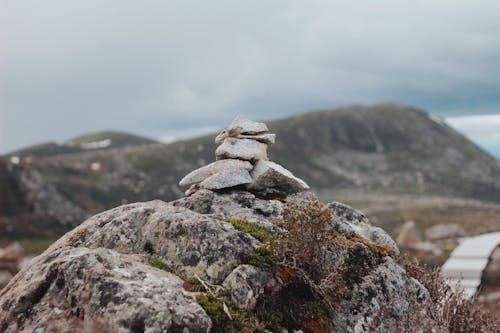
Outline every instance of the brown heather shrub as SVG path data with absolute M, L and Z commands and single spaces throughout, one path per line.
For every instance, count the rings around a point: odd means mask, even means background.
M 324 267 L 328 267 L 327 262 L 328 259 L 326 253 L 335 243 L 335 238 L 339 235 L 331 226 L 331 222 L 333 211 L 325 207 L 318 201 L 310 201 L 303 205 L 291 204 L 287 204 L 282 213 L 282 219 L 276 224 L 282 231 L 277 234 L 271 245 L 274 254 L 280 264 L 298 269 L 302 271 L 313 281 L 318 284 L 325 275 Z
M 425 265 L 419 264 L 417 260 L 407 255 L 404 255 L 399 258 L 399 264 L 405 268 L 409 275 L 420 281 L 429 291 L 433 304 L 428 304 L 428 313 L 434 318 L 434 324 L 431 331 L 447 331 L 451 333 L 500 333 L 500 324 L 498 320 L 495 316 L 485 309 L 483 305 L 474 297 L 470 299 L 465 299 L 462 291 L 454 292 L 448 285 L 445 278 L 441 275 L 439 269 L 432 269 Z M 415 323 L 420 321 L 417 315 L 414 317 Z

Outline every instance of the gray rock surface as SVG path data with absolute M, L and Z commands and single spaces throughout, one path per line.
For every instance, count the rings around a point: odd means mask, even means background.
M 251 265 L 240 265 L 225 279 L 222 286 L 231 291 L 231 297 L 237 304 L 243 308 L 249 309 L 253 309 L 257 303 L 258 297 L 266 291 L 269 293 L 276 289 L 278 284 L 273 275 L 266 271 Z
M 278 164 L 270 161 L 261 160 L 256 163 L 255 168 L 251 171 L 251 175 L 254 180 L 252 184 L 249 187 L 250 189 L 257 190 L 264 192 L 268 191 L 286 194 L 286 195 L 306 190 L 310 188 L 306 183 Z
M 351 299 L 343 300 L 336 310 L 334 316 L 337 332 L 351 332 L 355 333 L 368 332 L 399 332 L 418 331 L 418 327 L 407 327 L 410 317 L 422 316 L 421 324 L 426 324 L 430 314 L 426 313 L 422 305 L 430 300 L 429 292 L 420 282 L 410 277 L 402 267 L 395 263 L 393 259 L 387 257 L 385 261 L 363 278 L 362 282 L 353 289 Z M 394 331 L 396 325 L 400 325 L 398 330 Z
M 216 157 L 218 160 L 223 159 L 227 159 L 231 158 L 236 159 L 240 159 L 250 161 L 255 161 L 263 159 L 267 159 L 267 145 L 261 142 L 250 139 L 246 139 L 228 138 L 215 150 Z
M 236 117 L 227 129 L 228 132 L 237 131 L 241 134 L 250 135 L 254 135 L 266 133 L 269 131 L 265 123 L 260 122 L 256 122 L 242 117 Z
M 215 138 L 215 143 L 223 143 L 226 138 L 231 137 L 251 136 L 253 138 L 257 135 L 262 135 L 267 133 L 268 131 L 267 125 L 263 123 L 257 122 L 241 117 L 237 117 L 232 123 Z
M 250 162 L 237 159 L 227 159 L 223 160 L 219 160 L 197 169 L 191 172 L 184 177 L 179 183 L 180 186 L 190 185 L 201 182 L 207 178 L 215 174 L 225 170 L 250 170 L 254 167 Z
M 248 171 L 244 170 L 224 170 L 207 178 L 200 183 L 200 187 L 206 189 L 212 189 L 214 190 L 226 188 L 252 183 L 253 180 Z
M 426 238 L 431 241 L 438 240 L 453 238 L 457 238 L 465 236 L 465 231 L 459 224 L 453 224 L 438 224 L 431 227 L 425 231 Z
M 242 139 L 252 139 L 266 144 L 270 146 L 275 143 L 276 135 L 276 134 L 269 133 L 252 135 L 244 134 L 238 134 L 238 132 L 236 132 L 228 133 L 227 131 L 223 131 L 216 137 L 215 142 L 219 144 L 223 143 L 226 138 L 231 137 Z
M 234 228 L 232 224 L 220 220 L 224 217 L 238 218 L 253 222 L 272 230 L 279 219 L 284 203 L 276 200 L 264 200 L 247 191 L 231 191 L 220 193 L 201 188 L 192 195 L 169 203 L 155 201 L 125 205 L 96 215 L 65 235 L 18 274 L 0 294 L 0 332 L 47 332 L 58 331 L 57 327 L 72 327 L 77 323 L 105 323 L 112 332 L 209 332 L 211 321 L 190 292 L 183 289 L 183 281 L 177 276 L 200 277 L 207 282 L 228 289 L 234 301 L 248 309 L 254 308 L 263 294 L 268 295 L 282 287 L 282 279 L 269 267 L 259 268 L 241 263 L 243 259 L 263 244 L 251 236 Z M 352 297 L 342 300 L 333 318 L 332 327 L 340 332 L 360 332 L 386 305 L 390 306 L 390 317 L 403 321 L 428 297 L 425 288 L 411 278 L 388 256 L 384 262 L 374 267 L 352 291 Z M 348 225 L 370 224 L 360 213 L 340 204 L 332 204 L 338 209 L 333 223 Z M 327 254 L 332 267 L 342 265 L 349 251 L 335 246 Z M 287 196 L 290 202 L 301 203 L 315 199 L 314 194 L 306 193 Z M 174 273 L 169 273 L 154 267 L 148 263 L 148 257 L 154 257 L 167 265 Z M 386 327 L 382 324 L 375 328 L 374 332 L 385 332 Z
M 338 202 L 333 202 L 326 205 L 335 212 L 333 219 L 334 225 L 337 230 L 338 231 L 348 236 L 360 236 L 374 242 L 386 245 L 391 251 L 392 255 L 399 255 L 400 252 L 398 247 L 394 241 L 382 228 L 376 227 L 370 224 L 368 218 L 362 213 L 345 204 Z
M 236 137 L 236 138 L 245 139 L 252 139 L 266 144 L 270 146 L 275 143 L 276 135 L 277 134 L 269 133 L 265 133 L 267 134 L 249 135 L 245 135 L 241 134 L 237 136 Z
M 118 207 L 92 217 L 53 244 L 47 251 L 66 246 L 96 248 L 101 247 L 108 248 L 124 254 L 138 254 L 153 255 L 164 262 L 178 273 L 186 275 L 192 275 L 197 274 L 210 283 L 221 283 L 224 279 L 239 263 L 239 258 L 253 252 L 261 243 L 250 236 L 235 229 L 231 224 L 221 222 L 216 217 L 200 214 L 185 208 L 156 200 L 151 202 L 132 204 Z
M 201 214 L 207 214 L 219 218 L 233 218 L 246 220 L 257 224 L 271 230 L 279 218 L 283 207 L 283 202 L 276 200 L 265 200 L 258 198 L 252 193 L 245 191 L 234 191 L 230 193 L 216 193 L 205 189 L 201 189 L 190 196 L 179 199 L 172 203 L 176 206 L 182 206 Z
M 112 250 L 101 248 L 92 249 L 81 247 L 60 247 L 38 257 L 32 265 L 18 274 L 8 286 L 0 292 L 0 330 L 5 333 L 16 332 L 59 332 L 66 331 L 79 320 L 87 322 L 101 321 L 106 323 L 109 332 L 161 332 L 186 329 L 190 332 L 208 332 L 211 325 L 211 320 L 196 302 L 193 294 L 184 290 L 182 286 L 183 281 L 175 275 L 157 269 L 148 264 L 145 256 L 135 255 L 124 255 Z

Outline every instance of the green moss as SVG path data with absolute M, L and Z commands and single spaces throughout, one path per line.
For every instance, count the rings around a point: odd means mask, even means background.
M 266 242 L 272 240 L 272 234 L 269 230 L 264 227 L 260 226 L 256 223 L 247 221 L 248 220 L 233 218 L 223 218 L 222 221 L 225 222 L 230 223 L 237 229 L 241 231 L 249 234 L 255 238 L 262 242 Z
M 266 323 L 266 327 L 273 332 L 280 332 L 284 330 L 282 324 L 285 320 L 285 315 L 283 311 L 278 298 L 272 295 L 264 295 L 259 298 L 259 302 L 257 310 L 262 321 Z
M 206 290 L 202 283 L 197 279 L 193 277 L 189 277 L 176 273 L 175 271 L 162 261 L 155 257 L 151 256 L 147 259 L 150 265 L 156 268 L 167 272 L 175 275 L 184 280 L 183 286 L 186 290 L 194 292 L 201 292 Z
M 185 277 L 183 286 L 186 290 L 193 292 L 202 292 L 206 291 L 206 289 L 202 283 L 197 279 L 193 277 Z
M 237 304 L 232 301 L 229 296 L 221 296 L 217 298 L 207 293 L 201 293 L 195 296 L 198 304 L 200 304 L 211 319 L 213 324 L 211 332 L 215 333 L 236 332 L 249 333 L 256 332 L 260 333 L 267 332 L 264 325 L 251 313 L 247 310 L 239 308 Z M 232 317 L 231 321 L 224 311 L 224 303 L 225 303 Z
M 246 256 L 242 259 L 242 263 L 247 264 L 249 264 L 258 267 L 262 267 L 266 266 L 273 265 L 275 261 L 275 257 L 273 253 L 269 248 L 263 246 L 259 248 L 254 252 Z
M 149 256 L 148 261 L 150 265 L 156 268 L 167 272 L 172 274 L 177 275 L 177 273 L 171 268 L 163 262 L 155 257 L 151 256 Z
M 367 272 L 367 268 L 364 262 L 364 258 L 360 256 L 350 256 L 346 258 L 345 263 L 347 269 L 343 276 L 344 282 L 348 288 L 352 288 L 356 284 L 360 283 Z

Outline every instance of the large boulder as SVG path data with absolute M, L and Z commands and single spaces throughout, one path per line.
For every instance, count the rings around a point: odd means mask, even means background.
M 97 325 L 102 328 L 91 327 L 89 331 L 116 332 L 209 332 L 216 321 L 185 284 L 194 279 L 201 280 L 213 290 L 226 289 L 233 301 L 246 311 L 250 311 L 284 287 L 284 275 L 276 271 L 272 265 L 252 266 L 244 259 L 257 253 L 262 243 L 251 235 L 237 229 L 229 220 L 241 220 L 274 230 L 285 203 L 277 200 L 264 200 L 247 191 L 232 191 L 225 193 L 201 189 L 192 195 L 170 203 L 155 201 L 125 205 L 94 216 L 61 238 L 28 266 L 22 269 L 0 293 L 0 332 L 35 332 L 40 333 L 59 332 L 69 328 L 79 332 L 89 325 Z M 428 297 L 426 289 L 412 278 L 388 256 L 363 273 L 361 281 L 352 285 L 352 295 L 342 298 L 331 320 L 330 326 L 334 331 L 357 332 L 373 323 L 376 318 L 400 320 L 404 323 Z M 345 227 L 362 225 L 363 230 L 370 230 L 369 221 L 357 212 L 333 203 L 336 213 L 332 225 L 344 235 L 347 243 L 363 250 L 368 259 L 371 250 L 368 241 L 357 243 L 355 237 L 364 237 L 357 231 Z M 343 266 L 353 252 L 346 247 L 334 246 L 328 252 L 332 268 Z M 308 192 L 287 197 L 287 202 L 300 203 L 315 199 L 313 195 Z M 388 240 L 373 231 L 367 233 L 374 242 L 380 240 L 390 245 Z M 374 332 L 386 332 L 387 326 L 376 324 Z M 391 304 L 390 312 L 384 310 L 384 304 Z M 300 306 L 292 302 L 283 305 L 287 307 Z
M 178 273 L 183 274 L 197 274 L 211 283 L 221 283 L 224 279 L 238 264 L 241 257 L 253 252 L 261 243 L 249 235 L 234 228 L 231 224 L 223 222 L 212 216 L 197 213 L 185 208 L 161 201 L 156 200 L 150 202 L 125 205 L 94 216 L 64 236 L 49 248 L 48 252 L 65 246 L 95 248 L 103 247 L 125 254 L 136 254 L 151 255 L 161 260 Z
M 354 287 L 350 298 L 341 302 L 335 312 L 336 332 L 353 332 L 357 333 L 366 332 L 422 332 L 429 315 L 423 305 L 430 300 L 429 291 L 418 281 L 410 277 L 406 271 L 387 256 L 385 261 L 377 267 L 369 274 L 363 278 L 362 282 Z M 420 322 L 411 320 L 410 317 L 421 318 Z
M 0 294 L 0 331 L 5 333 L 16 332 L 59 332 L 68 331 L 80 321 L 99 321 L 105 323 L 108 332 L 166 332 L 180 326 L 191 332 L 208 332 L 211 325 L 211 320 L 196 302 L 193 294 L 183 289 L 183 281 L 175 275 L 155 268 L 148 264 L 145 256 L 137 255 L 127 255 L 111 250 L 103 248 L 90 249 L 85 247 L 60 247 L 39 256 L 31 266 L 16 277 Z

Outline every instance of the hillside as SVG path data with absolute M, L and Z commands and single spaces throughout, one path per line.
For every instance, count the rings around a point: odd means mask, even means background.
M 103 131 L 84 135 L 71 139 L 61 144 L 50 142 L 39 144 L 24 148 L 8 154 L 23 157 L 46 157 L 66 154 L 79 153 L 87 151 L 108 149 L 132 146 L 146 145 L 149 144 L 158 143 L 157 141 L 147 138 L 127 133 L 114 131 Z
M 277 142 L 270 150 L 270 159 L 284 165 L 305 181 L 325 200 L 340 200 L 368 207 L 373 203 L 377 205 L 384 199 L 423 197 L 465 198 L 496 203 L 500 202 L 500 167 L 497 161 L 447 125 L 421 111 L 400 105 L 385 104 L 373 106 L 355 106 L 309 113 L 267 122 L 269 129 L 277 134 Z M 21 197 L 34 215 L 53 216 L 56 228 L 65 229 L 79 222 L 82 216 L 95 213 L 123 203 L 150 200 L 156 198 L 168 201 L 182 196 L 185 189 L 176 184 L 188 172 L 214 160 L 214 134 L 180 142 L 94 151 L 32 159 L 29 163 L 25 161 L 8 167 L 9 191 L 22 191 Z M 1 210 L 0 232 L 12 235 L 24 234 L 26 229 Z

